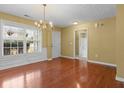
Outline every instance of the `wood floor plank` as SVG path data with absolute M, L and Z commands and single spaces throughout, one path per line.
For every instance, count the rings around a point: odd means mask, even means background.
M 35 63 L 23 66 L 16 67 L 0 71 L 0 87 L 3 88 L 19 88 L 17 87 L 34 88 L 119 88 L 124 87 L 124 83 L 120 82 L 115 80 L 116 72 L 116 68 L 114 67 L 97 64 L 86 62 L 81 60 L 77 60 L 64 58 L 57 58 L 50 61 L 47 61 Z

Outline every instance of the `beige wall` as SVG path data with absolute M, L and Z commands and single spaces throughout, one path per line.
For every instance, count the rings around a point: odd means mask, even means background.
M 47 48 L 48 59 L 49 58 L 53 57 L 52 56 L 52 36 L 51 32 L 52 34 L 51 29 L 48 28 L 47 31 L 49 32 L 43 31 L 42 36 L 42 44 L 43 48 Z M 13 21 L 19 23 L 25 24 L 29 25 L 34 26 L 34 21 L 32 20 L 27 19 L 20 17 L 19 17 L 12 15 L 6 13 L 0 12 L 0 19 L 8 20 Z M 61 29 L 57 27 L 56 27 L 52 30 L 55 31 L 61 31 Z
M 64 56 L 68 56 L 73 57 L 74 53 L 74 31 L 84 29 L 88 29 L 88 47 L 89 45 L 88 50 L 88 59 L 97 61 L 101 61 L 115 64 L 115 37 L 116 27 L 115 29 L 116 25 L 116 18 L 114 17 L 106 19 L 105 19 L 94 22 L 84 23 L 82 23 L 76 26 L 72 26 L 65 28 L 62 29 L 61 35 L 62 39 L 61 38 L 62 46 L 62 55 Z M 104 26 L 99 28 L 95 28 L 95 23 L 103 23 L 104 25 Z M 96 58 L 96 53 L 99 56 L 97 57 Z M 71 43 L 73 44 L 70 44 Z
M 95 22 L 83 23 L 80 24 L 76 26 L 72 26 L 61 29 L 56 27 L 55 26 L 54 31 L 61 31 L 61 50 L 61 54 L 64 56 L 68 56 L 73 57 L 74 53 L 74 32 L 84 28 L 88 28 L 88 40 L 89 44 L 88 51 L 88 57 L 90 60 L 103 61 L 105 62 L 117 64 L 117 76 L 124 77 L 124 51 L 124 41 L 123 43 L 124 37 L 124 5 L 117 5 L 117 15 L 115 19 L 115 17 L 101 20 Z M 25 24 L 34 26 L 34 24 L 32 20 L 30 20 L 23 18 L 0 12 L 0 19 L 3 19 Z M 48 50 L 48 58 L 51 58 L 52 48 L 52 34 L 53 33 L 44 31 L 43 33 L 42 42 L 43 47 L 46 47 Z M 104 26 L 100 28 L 95 28 L 94 25 L 96 23 L 104 23 Z M 98 57 L 96 57 L 96 54 L 98 54 Z M 75 48 L 77 50 L 78 50 L 78 47 Z M 78 55 L 78 51 L 77 51 L 76 52 Z M 115 44 L 115 40 L 116 38 L 116 42 Z M 75 43 L 78 44 L 78 43 L 79 42 Z M 117 22 L 116 20 L 117 18 Z
M 124 78 L 124 5 L 117 5 L 117 24 L 116 22 L 117 27 L 116 36 L 117 40 L 116 43 L 117 41 L 116 45 L 117 53 L 116 52 L 117 61 L 116 59 L 117 63 L 116 61 L 117 65 L 117 76 L 122 77 Z

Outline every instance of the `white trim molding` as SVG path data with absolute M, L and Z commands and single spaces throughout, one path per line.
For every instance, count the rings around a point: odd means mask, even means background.
M 0 70 L 2 70 L 14 67 L 25 65 L 35 63 L 42 61 L 48 60 L 47 59 L 47 49 L 45 48 L 43 48 L 41 53 L 26 54 L 19 55 L 13 56 L 8 56 L 0 57 Z
M 79 57 L 75 57 L 75 59 L 81 59 Z
M 109 63 L 105 62 L 97 61 L 92 60 L 88 60 L 88 62 L 93 63 L 105 65 L 117 67 L 117 66 L 118 65 Z
M 115 64 L 104 62 L 100 61 L 88 60 L 87 61 L 87 62 L 99 64 L 110 66 L 117 67 L 117 65 Z M 72 57 L 66 56 L 62 56 L 60 57 L 71 59 L 81 59 L 78 57 Z
M 71 59 L 76 59 L 74 57 L 66 56 L 62 56 L 60 57 Z
M 116 76 L 116 80 L 122 82 L 124 82 L 124 78 L 122 77 L 120 77 Z
M 75 38 L 76 38 L 75 35 L 78 30 L 78 34 L 79 34 L 81 30 L 81 32 L 86 32 L 87 34 L 87 53 L 88 53 L 88 33 L 89 35 L 88 30 L 90 29 L 86 28 L 82 28 L 80 29 L 74 29 L 73 33 L 74 39 L 73 38 L 74 42 L 74 45 L 73 43 L 74 49 L 73 47 L 74 53 L 73 51 L 73 56 L 76 57 L 75 48 L 76 47 L 75 44 L 76 43 Z M 88 58 L 88 54 L 87 54 L 87 58 Z M 76 59 L 78 59 L 77 57 Z
M 53 58 L 50 58 L 46 60 L 50 61 L 53 60 L 51 59 Z

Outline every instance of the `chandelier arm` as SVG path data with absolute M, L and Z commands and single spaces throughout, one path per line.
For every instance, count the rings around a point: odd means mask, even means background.
M 43 4 L 44 10 L 43 9 L 44 13 L 44 20 L 45 22 L 45 18 L 46 14 L 45 16 L 46 11 L 45 13 L 46 4 Z

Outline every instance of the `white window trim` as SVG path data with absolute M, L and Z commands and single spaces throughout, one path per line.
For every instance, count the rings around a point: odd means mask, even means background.
M 3 45 L 2 47 L 3 43 L 2 40 L 3 42 L 2 37 L 2 21 L 0 19 L 0 52 L 1 50 L 0 55 L 1 58 L 3 51 Z
M 1 19 L 0 22 L 0 43 L 1 47 L 0 45 L 0 51 L 2 51 L 0 54 L 0 57 L 5 57 L 3 54 L 5 54 L 3 52 L 3 39 L 2 34 L 3 30 L 2 32 L 3 28 L 2 29 L 3 25 L 10 25 L 10 27 L 12 23 L 12 26 L 19 27 L 23 28 L 24 29 L 39 30 L 37 28 L 30 25 L 26 25 L 26 24 L 19 23 L 12 21 L 5 20 Z M 25 51 L 27 50 L 24 50 L 24 53 L 23 54 L 11 55 L 6 55 L 6 57 L 9 57 L 21 56 L 26 54 L 27 55 L 37 54 L 42 52 L 42 35 L 42 31 L 40 31 L 41 34 L 39 38 L 41 39 L 37 41 L 41 42 L 39 43 L 41 44 L 37 47 L 40 49 L 38 52 L 30 53 L 26 53 Z M 39 47 L 40 45 L 41 47 Z

